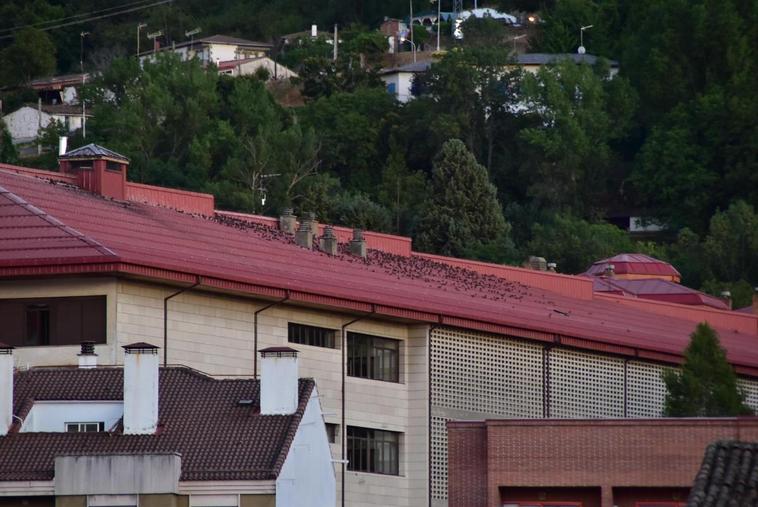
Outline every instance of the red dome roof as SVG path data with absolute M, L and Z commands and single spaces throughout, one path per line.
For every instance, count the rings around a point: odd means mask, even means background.
M 604 274 L 606 268 L 609 264 L 613 264 L 615 274 L 661 276 L 670 276 L 681 277 L 680 273 L 670 264 L 668 263 L 643 254 L 625 254 L 617 255 L 613 257 L 597 261 L 588 269 L 587 274 L 594 276 L 599 276 Z

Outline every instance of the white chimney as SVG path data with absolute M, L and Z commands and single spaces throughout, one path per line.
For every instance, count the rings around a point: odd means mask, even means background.
M 97 365 L 97 355 L 94 349 L 94 341 L 85 341 L 81 343 L 81 350 L 78 355 L 79 361 L 79 368 L 86 369 L 95 368 Z
M 0 343 L 0 437 L 7 434 L 13 421 L 13 361 L 13 347 Z
M 271 347 L 261 350 L 260 409 L 260 415 L 288 415 L 296 412 L 299 402 L 299 392 L 298 371 L 297 350 L 287 347 Z
M 125 353 L 124 360 L 124 414 L 123 418 L 124 434 L 154 434 L 157 428 L 158 418 L 159 372 L 159 364 L 158 347 L 147 343 L 140 342 L 124 346 Z
M 58 155 L 60 156 L 64 155 L 67 151 L 67 143 L 68 139 L 67 136 L 60 136 L 59 139 Z

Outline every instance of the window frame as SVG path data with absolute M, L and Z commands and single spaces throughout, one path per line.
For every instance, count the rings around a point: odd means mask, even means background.
M 81 422 L 64 422 L 65 433 L 91 433 L 104 432 L 105 430 L 104 421 L 83 421 Z M 90 425 L 97 425 L 97 429 L 93 431 L 88 431 L 86 427 Z M 76 431 L 71 431 L 69 428 L 74 426 L 78 427 Z M 81 428 L 86 428 L 84 430 Z
M 288 322 L 288 342 L 296 344 L 328 349 L 339 349 L 339 341 L 337 338 L 338 331 L 336 329 L 317 326 L 309 324 L 305 324 L 298 322 Z M 313 333 L 322 332 L 325 334 L 329 333 L 331 336 L 320 337 L 316 338 L 312 335 L 305 338 L 301 337 L 297 337 L 297 339 L 293 339 L 293 332 L 296 328 L 301 334 L 309 331 Z M 326 344 L 315 343 L 319 341 Z
M 346 437 L 346 445 L 348 461 L 347 466 L 348 471 L 393 476 L 400 476 L 400 458 L 402 433 L 399 432 L 354 426 L 347 426 Z M 381 444 L 380 449 L 376 444 Z
M 395 383 L 401 383 L 401 340 L 362 333 L 347 332 L 347 373 L 348 377 Z

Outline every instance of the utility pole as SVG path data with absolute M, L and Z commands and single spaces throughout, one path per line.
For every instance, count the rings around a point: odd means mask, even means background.
M 335 22 L 334 29 L 333 51 L 333 59 L 336 63 L 336 61 L 338 57 L 338 26 Z
M 84 37 L 90 34 L 89 32 L 80 32 L 80 69 L 82 77 L 82 91 L 85 84 L 85 77 L 83 64 L 84 46 Z M 84 98 L 82 97 L 80 92 L 80 97 L 82 105 L 82 138 L 86 140 L 86 106 Z
M 139 23 L 137 26 L 136 48 L 136 55 L 139 60 L 140 48 L 140 33 L 141 29 L 147 27 L 147 23 Z
M 409 17 L 410 41 L 415 43 L 414 38 L 413 15 L 413 0 L 409 0 L 410 12 Z
M 437 30 L 436 51 L 439 52 L 440 50 L 440 36 L 441 14 L 441 1 L 443 0 L 436 0 L 438 5 L 437 18 Z

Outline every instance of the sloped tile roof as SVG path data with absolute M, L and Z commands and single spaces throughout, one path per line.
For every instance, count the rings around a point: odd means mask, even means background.
M 158 453 L 181 453 L 181 480 L 258 480 L 275 479 L 284 461 L 314 386 L 312 379 L 300 379 L 300 403 L 294 415 L 263 416 L 258 414 L 260 381 L 249 379 L 215 379 L 185 367 L 160 368 L 159 407 L 159 427 L 156 435 L 123 435 L 120 429 L 98 433 L 19 433 L 16 424 L 8 435 L 0 438 L 0 481 L 25 480 L 51 480 L 54 474 L 54 457 L 65 454 Z M 123 400 L 123 368 L 36 368 L 15 374 L 14 413 L 23 419 L 31 408 L 34 400 L 102 401 Z M 242 399 L 252 400 L 252 405 L 238 405 Z
M 128 162 L 128 158 L 118 153 L 93 143 L 72 150 L 59 157 L 61 159 L 84 158 L 95 157 L 105 157 L 124 161 Z
M 656 357 L 680 358 L 696 322 L 674 317 L 663 318 L 647 311 L 603 299 L 582 300 L 417 256 L 401 256 L 370 250 L 368 260 L 341 253 L 335 257 L 297 247 L 291 238 L 273 229 L 227 217 L 206 218 L 133 202 L 115 202 L 77 189 L 0 170 L 0 185 L 11 199 L 21 199 L 112 252 L 112 256 L 93 259 L 68 257 L 67 249 L 49 249 L 37 254 L 37 228 L 32 225 L 0 228 L 0 240 L 9 233 L 22 235 L 23 240 L 0 258 L 0 278 L 11 278 L 27 274 L 25 263 L 35 262 L 34 272 L 38 275 L 67 274 L 85 272 L 112 272 L 192 284 L 200 277 L 203 286 L 229 289 L 271 298 L 289 297 L 292 303 L 316 304 L 455 326 L 523 337 L 622 354 L 637 355 L 648 351 Z M 757 328 L 754 318 L 734 312 L 723 312 L 727 323 L 715 326 L 734 365 L 758 370 Z
M 700 470 L 697 475 L 688 500 L 688 507 L 743 506 L 758 506 L 758 443 L 749 443 L 733 441 L 719 441 L 708 446 Z
M 606 292 L 622 294 L 628 294 L 647 299 L 657 300 L 690 305 L 703 305 L 728 311 L 728 305 L 723 301 L 717 298 L 675 282 L 656 278 L 630 280 L 600 276 L 592 277 L 593 283 L 593 291 L 598 292 Z

